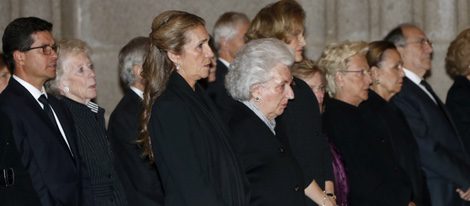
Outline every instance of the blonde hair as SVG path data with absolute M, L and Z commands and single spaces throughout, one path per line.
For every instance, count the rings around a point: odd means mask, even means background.
M 453 78 L 457 76 L 466 76 L 470 71 L 470 28 L 461 32 L 451 43 L 448 49 L 447 54 L 445 60 L 445 67 L 448 74 Z
M 356 42 L 345 41 L 340 43 L 334 43 L 327 46 L 323 51 L 320 57 L 317 62 L 318 67 L 325 73 L 326 81 L 327 79 L 326 89 L 330 97 L 333 97 L 336 93 L 336 87 L 335 76 L 337 72 L 343 71 L 347 70 L 347 65 L 349 62 L 350 58 L 356 55 L 365 55 L 367 51 L 367 43 L 362 41 Z
M 165 89 L 170 76 L 175 69 L 175 65 L 168 57 L 167 52 L 172 52 L 176 54 L 181 54 L 183 47 L 188 41 L 186 33 L 198 26 L 205 26 L 204 20 L 196 15 L 181 11 L 170 10 L 166 11 L 155 17 L 152 23 L 152 30 L 150 34 L 150 45 L 148 54 L 144 61 L 142 74 L 145 84 L 143 107 L 144 109 L 142 113 L 140 126 L 139 137 L 137 141 L 143 148 L 143 155 L 149 158 L 150 162 L 154 162 L 154 155 L 152 149 L 148 128 L 147 126 L 150 120 L 152 108 L 155 101 L 162 93 Z
M 245 36 L 248 41 L 255 39 L 266 38 L 275 38 L 283 41 L 286 43 L 290 43 L 292 36 L 295 36 L 304 30 L 305 12 L 301 6 L 297 1 L 293 0 L 282 0 L 275 3 L 270 4 L 260 10 L 257 14 L 252 21 L 248 30 Z
M 318 73 L 322 76 L 324 76 L 324 72 L 321 70 L 319 68 L 315 63 L 313 60 L 307 59 L 306 58 L 302 60 L 302 61 L 294 63 L 291 70 L 293 76 L 294 76 L 303 80 L 307 79 Z

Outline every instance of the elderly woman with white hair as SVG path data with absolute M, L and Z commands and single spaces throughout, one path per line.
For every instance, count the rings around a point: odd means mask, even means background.
M 63 40 L 59 42 L 59 53 L 57 63 L 57 77 L 46 85 L 49 91 L 59 97 L 71 113 L 77 135 L 79 154 L 75 154 L 75 157 L 79 158 L 81 171 L 82 195 L 82 205 L 87 206 L 118 206 L 127 205 L 122 185 L 114 168 L 113 155 L 111 151 L 106 133 L 104 115 L 104 110 L 90 100 L 96 98 L 96 79 L 95 72 L 92 61 L 90 59 L 90 49 L 85 42 L 77 39 Z
M 276 124 L 275 118 L 283 113 L 289 100 L 295 98 L 291 87 L 292 77 L 289 67 L 294 63 L 294 56 L 285 43 L 274 38 L 252 40 L 238 53 L 226 77 L 226 87 L 230 95 L 238 102 L 234 104 L 232 116 L 229 121 L 232 136 L 231 140 L 233 148 L 239 156 L 251 187 L 251 205 L 305 205 L 304 192 L 307 193 L 311 190 L 303 188 L 303 178 L 301 169 L 298 163 L 292 155 L 287 139 L 276 132 L 275 128 Z

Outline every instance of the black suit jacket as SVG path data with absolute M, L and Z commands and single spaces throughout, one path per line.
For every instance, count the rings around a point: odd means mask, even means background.
M 116 160 L 118 173 L 123 183 L 129 205 L 154 206 L 163 205 L 164 198 L 164 194 L 159 174 L 155 166 L 150 164 L 147 159 L 141 157 L 142 149 L 138 146 L 136 142 L 138 135 L 138 131 L 140 120 L 140 116 L 142 109 L 142 99 L 129 88 L 112 113 L 109 120 L 108 129 L 109 138 Z
M 350 191 L 348 200 L 350 205 L 370 206 L 374 205 L 389 206 L 406 206 L 411 200 L 412 195 L 411 186 L 403 171 L 400 168 L 395 158 L 389 137 L 384 136 L 381 129 L 369 126 L 366 122 L 358 107 L 346 103 L 335 99 L 328 99 L 326 103 L 326 108 L 323 115 L 325 131 L 342 156 L 349 181 Z
M 442 104 L 442 109 L 434 103 L 430 97 L 420 88 L 405 76 L 401 92 L 393 97 L 392 101 L 404 114 L 418 145 L 421 162 L 424 169 L 431 198 L 432 205 L 458 205 L 461 201 L 454 189 L 460 187 L 465 190 L 470 187 L 470 161 L 458 134 L 447 112 L 446 108 Z
M 302 79 L 294 78 L 294 84 L 292 88 L 295 96 L 295 99 L 289 101 L 288 105 L 281 116 L 276 119 L 277 125 L 276 130 L 288 138 L 291 147 L 292 153 L 299 163 L 303 172 L 305 181 L 304 186 L 308 186 L 314 179 L 323 190 L 324 184 L 326 180 L 333 180 L 331 152 L 330 152 L 326 136 L 322 134 L 321 116 L 317 100 L 311 89 Z
M 242 169 L 228 141 L 229 134 L 227 129 L 221 120 L 212 102 L 205 94 L 201 87 L 196 84 L 194 91 L 178 72 L 173 72 L 162 95 L 156 99 L 152 109 L 151 119 L 148 125 L 157 166 L 165 193 L 165 205 L 169 206 L 174 205 L 218 205 L 239 206 L 248 204 L 247 190 L 246 185 L 247 181 Z
M 456 126 L 461 136 L 467 152 L 470 152 L 470 82 L 465 76 L 459 76 L 454 79 L 454 83 L 450 88 L 447 94 L 446 105 L 450 113 L 454 120 Z
M 73 206 L 79 204 L 80 178 L 79 171 L 79 161 L 76 160 L 79 156 L 76 141 L 75 131 L 73 128 L 73 122 L 68 111 L 54 96 L 48 94 L 48 99 L 56 114 L 63 128 L 70 146 L 73 156 L 69 150 L 60 132 L 53 124 L 44 111 L 31 94 L 12 77 L 5 91 L 0 96 L 0 124 L 2 127 L 0 130 L 0 137 L 14 139 L 21 161 L 32 181 L 32 185 L 38 196 L 42 205 L 68 205 Z M 31 194 L 24 194 L 14 193 L 5 198 L 26 198 Z M 16 177 L 21 179 L 29 177 L 24 174 Z M 9 125 L 6 129 L 3 125 Z
M 228 72 L 228 68 L 218 59 L 216 69 L 216 80 L 208 84 L 207 90 L 207 94 L 212 100 L 215 104 L 217 108 L 220 112 L 221 116 L 224 121 L 228 121 L 232 113 L 233 103 L 234 105 L 235 101 L 228 93 L 225 87 L 225 77 Z
M 292 206 L 305 205 L 304 196 L 303 178 L 301 169 L 291 152 L 287 138 L 282 137 L 280 134 L 274 135 L 265 123 L 252 111 L 242 103 L 236 102 L 233 109 L 233 115 L 229 122 L 229 126 L 232 133 L 231 142 L 239 157 L 250 182 L 251 196 L 250 205 L 256 206 L 260 205 L 281 206 L 289 205 Z

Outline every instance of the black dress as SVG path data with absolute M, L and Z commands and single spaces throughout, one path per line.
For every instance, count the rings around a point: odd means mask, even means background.
M 395 160 L 389 138 L 385 137 L 374 129 L 369 127 L 363 117 L 358 107 L 349 104 L 335 99 L 328 99 L 323 117 L 325 131 L 343 158 L 345 167 L 349 181 L 350 191 L 348 201 L 349 205 L 354 206 L 370 206 L 375 205 L 388 206 L 406 206 L 411 199 L 411 186 L 405 181 L 403 181 L 403 172 L 399 169 L 398 164 Z
M 77 135 L 78 148 L 80 153 L 82 184 L 82 205 L 91 206 L 120 206 L 127 205 L 122 185 L 114 167 L 113 156 L 106 134 L 104 115 L 104 110 L 96 105 L 94 107 L 94 111 L 86 105 L 74 101 L 63 96 L 62 100 L 70 111 L 75 124 Z
M 329 180 L 333 181 L 332 158 L 327 139 L 322 130 L 321 116 L 317 100 L 311 88 L 303 80 L 293 77 L 294 86 L 292 87 L 295 97 L 294 99 L 289 101 L 288 105 L 281 116 L 275 119 L 278 124 L 276 131 L 287 137 L 291 148 L 292 153 L 298 162 L 302 170 L 304 177 L 304 187 L 307 187 L 314 179 L 320 187 L 324 189 L 325 181 Z M 305 202 L 309 205 L 317 205 L 309 199 Z
M 466 151 L 469 152 L 470 150 L 470 80 L 463 76 L 457 76 L 454 80 L 453 84 L 449 90 L 447 95 L 446 104 L 448 110 L 454 121 L 455 125 L 460 133 L 463 142 L 465 146 Z
M 178 73 L 174 72 L 170 77 L 166 89 L 153 105 L 149 127 L 150 135 L 158 171 L 160 172 L 162 183 L 165 193 L 165 205 L 171 206 L 176 205 L 217 205 L 240 206 L 249 204 L 246 185 L 247 181 L 242 169 L 228 141 L 228 133 L 210 99 L 205 95 L 200 86 L 196 84 L 195 92 Z
M 250 205 L 255 206 L 261 205 L 278 206 L 301 206 L 305 205 L 305 196 L 304 192 L 302 170 L 292 154 L 287 138 L 278 133 L 275 135 L 268 127 L 255 113 L 242 103 L 237 102 L 234 105 L 232 117 L 229 122 L 232 135 L 231 140 L 233 146 L 239 156 L 250 183 L 251 195 Z

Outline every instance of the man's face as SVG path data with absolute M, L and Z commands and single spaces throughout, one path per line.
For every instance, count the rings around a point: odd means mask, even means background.
M 432 55 L 433 51 L 432 44 L 426 36 L 423 31 L 418 28 L 414 27 L 404 27 L 402 30 L 405 37 L 406 41 L 404 45 L 399 47 L 398 49 L 402 57 L 403 62 L 405 68 L 410 70 L 419 75 L 422 76 L 429 70 L 431 69 L 432 63 Z
M 17 66 L 15 70 L 15 74 L 18 74 L 21 78 L 30 83 L 34 86 L 38 87 L 42 87 L 42 84 L 47 80 L 55 78 L 56 74 L 57 52 L 51 47 L 55 47 L 55 42 L 53 37 L 51 33 L 47 31 L 41 31 L 32 34 L 33 43 L 30 48 L 48 46 L 48 47 L 32 49 L 22 52 L 21 51 L 22 59 L 15 59 Z

